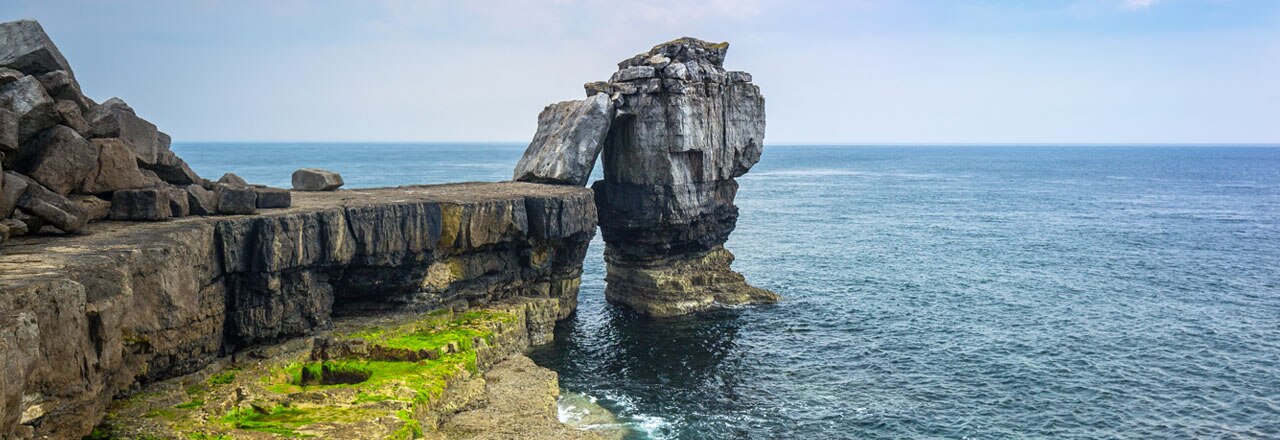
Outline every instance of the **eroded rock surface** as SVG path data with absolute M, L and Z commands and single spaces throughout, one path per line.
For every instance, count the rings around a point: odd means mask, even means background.
M 307 334 L 330 326 L 334 313 L 355 314 L 373 311 L 422 311 L 448 307 L 462 308 L 511 297 L 549 298 L 559 305 L 539 320 L 549 322 L 569 316 L 575 306 L 583 259 L 595 228 L 595 209 L 589 189 L 524 183 L 464 184 L 334 192 L 293 193 L 293 207 L 249 217 L 189 217 L 154 223 L 105 222 L 87 225 L 80 237 L 19 237 L 5 244 L 0 257 L 0 411 L 0 438 L 77 438 L 91 431 L 112 398 L 144 384 L 201 370 L 222 355 Z M 549 341 L 549 330 L 528 338 Z
M 648 315 L 667 316 L 701 311 L 716 305 L 773 302 L 779 298 L 777 294 L 750 286 L 730 266 L 734 256 L 722 246 L 735 227 L 739 212 L 734 202 L 738 186 L 735 178 L 747 172 L 761 157 L 765 127 L 764 99 L 748 73 L 727 71 L 722 67 L 729 45 L 682 37 L 620 62 L 611 80 L 585 84 L 588 99 L 576 105 L 574 101 L 552 105 L 540 116 L 538 133 L 517 168 L 516 180 L 584 184 L 594 157 L 587 149 L 565 149 L 558 140 L 564 137 L 593 139 L 598 132 L 578 127 L 607 127 L 602 149 L 604 178 L 593 185 L 606 249 L 607 275 L 606 297 L 612 302 L 626 305 Z M 597 113 L 569 110 L 607 101 L 614 116 L 607 124 L 595 123 Z

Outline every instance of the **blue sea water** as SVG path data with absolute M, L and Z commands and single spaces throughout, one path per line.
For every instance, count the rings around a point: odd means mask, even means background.
M 604 303 L 600 238 L 587 258 L 579 312 L 558 326 L 555 344 L 533 351 L 534 360 L 559 372 L 563 390 L 592 397 L 635 429 L 631 437 L 657 439 L 816 438 L 1280 438 L 1280 147 L 883 147 L 769 146 L 759 164 L 740 180 L 738 228 L 726 246 L 739 256 L 735 265 L 752 283 L 781 293 L 786 299 L 778 305 L 727 310 L 691 317 L 651 321 Z M 181 144 L 174 147 L 200 174 L 214 177 L 232 169 L 251 182 L 287 186 L 291 170 L 309 165 L 340 171 L 351 187 L 507 179 L 523 145 Z

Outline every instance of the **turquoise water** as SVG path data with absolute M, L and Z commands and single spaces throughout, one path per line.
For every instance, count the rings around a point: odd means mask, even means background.
M 1208 147 L 830 147 L 769 146 L 760 164 L 740 181 L 741 220 L 727 247 L 739 255 L 736 267 L 754 283 L 785 295 L 784 303 L 670 320 L 645 320 L 603 302 L 602 244 L 597 241 L 587 259 L 579 313 L 558 328 L 556 343 L 532 353 L 540 364 L 559 371 L 563 389 L 591 396 L 635 428 L 635 438 L 1280 438 L 1280 148 Z M 174 148 L 207 178 L 233 169 L 251 182 L 286 186 L 292 169 L 313 165 L 341 171 L 352 187 L 508 178 L 523 145 L 183 145 Z

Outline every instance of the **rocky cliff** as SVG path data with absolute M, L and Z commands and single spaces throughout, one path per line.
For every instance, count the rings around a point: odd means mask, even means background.
M 471 307 L 506 298 L 550 298 L 556 303 L 551 320 L 565 317 L 574 309 L 583 258 L 597 221 L 592 193 L 584 188 L 520 183 L 477 183 L 320 193 L 294 193 L 293 206 L 249 216 L 191 217 L 163 222 L 101 222 L 86 226 L 81 237 L 51 235 L 13 239 L 0 250 L 0 438 L 74 438 L 89 433 L 113 398 L 125 396 L 145 384 L 201 370 L 220 356 L 329 328 L 335 315 L 360 315 L 392 309 L 405 311 Z
M 603 157 L 604 179 L 593 184 L 606 251 L 608 300 L 654 316 L 671 316 L 704 310 L 717 305 L 774 302 L 777 294 L 748 285 L 743 277 L 730 268 L 734 256 L 723 245 L 736 225 L 739 210 L 733 203 L 738 187 L 735 178 L 744 174 L 761 158 L 765 128 L 764 99 L 748 72 L 725 71 L 723 65 L 729 44 L 683 38 L 658 45 L 620 63 L 611 80 L 586 84 L 588 99 L 552 104 L 539 118 L 539 131 L 516 169 L 516 180 L 583 185 L 600 153 Z

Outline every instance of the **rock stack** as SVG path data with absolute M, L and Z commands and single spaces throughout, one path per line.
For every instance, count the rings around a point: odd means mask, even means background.
M 260 207 L 256 193 L 270 189 L 210 182 L 201 178 L 170 149 L 170 137 L 136 114 L 134 109 L 117 97 L 100 104 L 84 96 L 68 63 L 37 21 L 23 20 L 0 24 L 0 165 L 4 171 L 0 183 L 0 243 L 10 236 L 39 233 L 77 233 L 89 222 L 107 217 L 118 220 L 161 220 L 189 215 L 248 214 Z M 276 194 L 272 207 L 289 206 Z
M 593 184 L 606 251 L 608 300 L 652 316 L 668 316 L 692 313 L 720 305 L 775 302 L 779 295 L 747 284 L 743 276 L 731 270 L 733 255 L 722 246 L 735 227 L 739 211 L 733 203 L 737 188 L 735 178 L 747 172 L 761 157 L 765 127 L 764 99 L 748 73 L 727 71 L 722 67 L 729 44 L 683 38 L 655 46 L 651 50 L 623 61 L 610 80 L 585 84 L 588 99 L 553 104 L 540 114 L 538 132 L 516 169 L 515 180 L 578 185 L 584 185 L 598 155 L 602 150 L 604 179 Z

